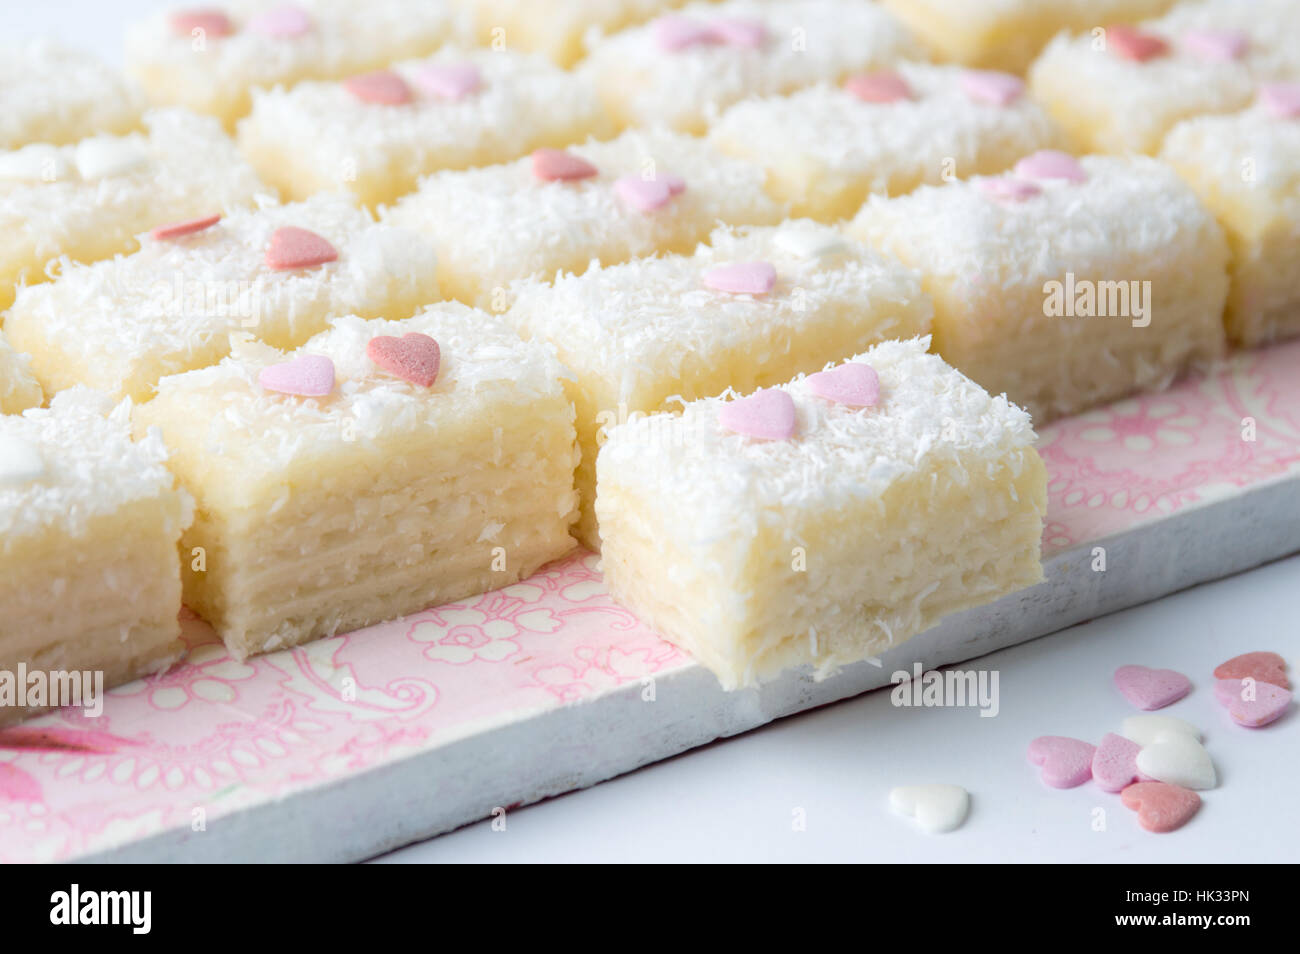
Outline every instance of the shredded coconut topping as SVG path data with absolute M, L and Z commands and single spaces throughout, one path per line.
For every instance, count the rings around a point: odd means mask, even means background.
M 1034 435 L 1028 414 L 999 397 L 993 397 L 930 353 L 928 337 L 884 342 L 849 360 L 868 364 L 879 374 L 880 396 L 876 407 L 857 409 L 814 396 L 803 375 L 781 387 L 794 401 L 798 423 L 793 439 L 768 441 L 741 436 L 725 429 L 717 419 L 726 396 L 691 402 L 680 415 L 659 415 L 631 420 L 612 428 L 597 462 L 602 481 L 607 474 L 630 493 L 651 495 L 675 526 L 691 526 L 700 540 L 730 535 L 749 540 L 764 526 L 780 525 L 795 510 L 834 512 L 865 499 L 877 499 L 899 478 L 933 466 L 936 461 L 966 466 L 976 460 L 993 468 L 1033 446 Z
M 766 39 L 758 49 L 703 43 L 667 53 L 657 43 L 655 22 L 631 28 L 600 41 L 579 70 L 592 76 L 614 115 L 627 125 L 661 125 L 687 131 L 701 131 L 721 110 L 748 96 L 778 94 L 820 81 L 835 80 L 851 71 L 885 66 L 905 58 L 924 58 L 924 52 L 906 29 L 881 7 L 856 0 L 728 0 L 722 4 L 695 3 L 681 9 L 680 16 L 706 21 L 753 18 L 766 26 Z
M 101 393 L 78 387 L 56 395 L 48 409 L 30 409 L 20 416 L 0 416 L 0 436 L 27 441 L 38 449 L 45 463 L 44 474 L 30 483 L 0 484 L 0 547 L 12 539 L 45 533 L 74 537 L 84 533 L 91 518 L 109 515 L 134 502 L 176 495 L 174 478 L 164 465 L 168 454 L 158 433 L 150 432 L 134 443 L 131 436 L 131 402 L 127 400 L 115 405 Z

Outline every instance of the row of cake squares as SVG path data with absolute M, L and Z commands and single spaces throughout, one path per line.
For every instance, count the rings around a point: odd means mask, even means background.
M 758 163 L 728 155 L 711 141 L 674 133 L 637 131 L 563 150 L 544 148 L 511 163 L 432 175 L 377 218 L 336 192 L 281 206 L 231 150 L 212 120 L 176 111 L 156 113 L 154 136 L 101 137 L 53 150 L 49 161 L 69 166 L 68 180 L 10 182 L 0 193 L 15 209 L 15 261 L 40 262 L 42 243 L 52 242 L 69 256 L 96 258 L 96 248 L 143 242 L 136 252 L 90 264 L 55 259 L 57 281 L 23 285 L 2 326 L 7 342 L 32 358 L 8 360 L 8 381 L 30 372 L 48 394 L 78 383 L 146 401 L 160 377 L 219 361 L 231 327 L 246 328 L 276 347 L 296 347 L 337 314 L 400 318 L 443 296 L 498 313 L 509 312 L 525 285 L 658 253 L 690 254 L 716 224 L 772 225 L 790 210 L 767 191 L 770 179 Z M 1299 331 L 1293 270 L 1298 228 L 1293 172 L 1300 147 L 1300 97 L 1294 84 L 1261 86 L 1260 102 L 1239 114 L 1190 120 L 1173 130 L 1162 161 L 1140 157 L 1076 159 L 1058 150 L 1031 151 L 1004 173 L 960 179 L 893 197 L 873 194 L 842 230 L 916 269 L 937 308 L 936 350 L 993 392 L 1004 392 L 1043 421 L 1166 382 L 1185 368 L 1215 359 L 1230 341 L 1254 345 Z M 333 258 L 319 273 L 277 266 L 269 249 L 284 233 L 321 244 Z M 39 392 L 14 384 L 3 389 L 10 410 Z M 186 155 L 201 142 L 217 170 Z M 169 234 L 179 224 L 207 224 Z
M 523 0 L 373 0 L 361 8 L 347 0 L 233 0 L 229 7 L 168 10 L 129 30 L 127 48 L 131 84 L 78 53 L 43 43 L 4 52 L 0 78 L 0 149 L 36 142 L 63 144 L 100 132 L 124 132 L 139 126 L 145 100 L 216 115 L 229 128 L 252 110 L 253 140 L 273 146 L 363 117 L 337 91 L 344 80 L 353 93 L 377 103 L 407 105 L 403 124 L 375 130 L 389 147 L 413 148 L 402 136 L 435 135 L 428 163 L 465 164 L 463 139 L 476 137 L 452 105 L 470 96 L 481 111 L 529 125 L 532 112 L 564 114 L 578 126 L 607 120 L 619 127 L 658 125 L 701 134 L 729 107 L 748 98 L 783 94 L 903 60 L 939 59 L 1021 73 L 1029 63 L 1034 90 L 1085 148 L 1153 151 L 1173 121 L 1188 115 L 1240 109 L 1258 80 L 1296 77 L 1298 11 L 1287 0 L 1112 0 L 1018 0 L 990 5 L 951 0 L 731 0 L 693 3 L 677 11 L 673 0 L 575 0 L 559 6 Z M 538 49 L 567 66 L 579 26 L 586 57 L 571 74 L 542 68 L 550 62 Z M 458 136 L 438 138 L 427 106 L 438 100 Z M 532 91 L 522 104 L 500 94 L 504 82 Z M 513 145 L 507 139 L 481 144 L 488 154 Z M 304 84 L 310 90 L 295 98 L 283 95 Z M 276 138 L 277 120 L 291 124 Z M 1169 9 L 1165 16 L 1128 25 Z
M 499 318 L 448 302 L 399 322 L 344 317 L 291 354 L 242 338 L 218 365 L 162 379 L 157 398 L 138 408 L 78 386 L 56 395 L 49 407 L 0 418 L 0 662 L 10 668 L 102 669 L 110 686 L 165 667 L 180 657 L 180 601 L 214 625 L 235 657 L 279 649 L 505 586 L 569 551 L 577 508 L 575 415 L 558 362 L 545 343 L 521 339 Z M 752 684 L 802 662 L 828 671 L 908 638 L 944 615 L 1037 582 L 1046 479 L 1027 414 L 960 375 L 915 338 L 881 342 L 833 367 L 730 402 L 706 397 L 678 414 L 636 418 L 614 428 L 600 460 L 600 520 L 608 521 L 606 577 L 616 597 L 712 669 L 726 688 Z

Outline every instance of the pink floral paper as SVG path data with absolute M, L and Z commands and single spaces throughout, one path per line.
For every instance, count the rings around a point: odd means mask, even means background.
M 0 732 L 0 861 L 56 860 L 121 845 L 175 826 L 189 827 L 196 807 L 211 821 L 227 812 L 290 794 L 489 727 L 590 698 L 643 676 L 689 665 L 689 660 L 608 599 L 591 554 L 579 552 L 520 583 L 469 601 L 241 663 L 230 658 L 201 621 L 186 618 L 189 661 L 165 674 L 112 691 L 99 720 L 67 709 Z M 1300 470 L 1300 342 L 1240 356 L 1217 375 L 1052 425 L 1041 434 L 1040 447 L 1050 473 L 1048 551 L 1090 541 Z M 1243 439 L 1253 421 L 1254 440 Z

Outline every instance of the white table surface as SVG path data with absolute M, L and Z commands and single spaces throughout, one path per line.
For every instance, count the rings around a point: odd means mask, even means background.
M 999 672 L 1000 713 L 983 719 L 976 709 L 907 709 L 893 707 L 885 690 L 797 716 L 594 787 L 512 812 L 499 832 L 485 822 L 387 855 L 384 862 L 554 861 L 963 861 L 1210 862 L 1293 861 L 1300 853 L 1295 801 L 1300 785 L 1300 717 L 1295 708 L 1272 728 L 1249 730 L 1233 725 L 1213 699 L 1211 671 L 1216 664 L 1243 651 L 1276 650 L 1300 668 L 1300 560 L 1297 556 L 955 667 Z M 1158 836 L 1144 832 L 1116 797 L 1088 785 L 1067 792 L 1048 789 L 1025 759 L 1025 746 L 1037 734 L 1071 735 L 1095 742 L 1132 711 L 1110 682 L 1114 668 L 1129 663 L 1173 668 L 1190 675 L 1196 687 L 1190 696 L 1164 711 L 1200 725 L 1219 772 L 1220 788 L 1204 793 L 1201 813 L 1180 832 Z M 120 66 L 123 25 L 165 3 L 159 0 L 50 0 L 8 6 L 5 41 L 53 35 Z M 925 835 L 887 809 L 887 791 L 895 785 L 934 781 L 961 784 L 972 792 L 972 813 L 962 830 L 944 835 Z M 1094 809 L 1105 809 L 1106 831 L 1094 831 Z

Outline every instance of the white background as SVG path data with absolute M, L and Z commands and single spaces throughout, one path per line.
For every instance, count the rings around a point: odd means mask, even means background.
M 1260 731 L 1234 726 L 1213 700 L 1211 671 L 1219 662 L 1243 652 L 1269 648 L 1300 662 L 1300 556 L 958 666 L 999 672 L 1000 714 L 982 719 L 975 709 L 903 709 L 892 706 L 887 691 L 875 692 L 694 751 L 593 788 L 510 813 L 503 832 L 482 823 L 387 856 L 384 861 L 877 861 L 1294 862 L 1300 854 L 1300 719 L 1294 706 L 1284 720 Z M 1173 668 L 1190 675 L 1196 687 L 1189 697 L 1164 711 L 1200 725 L 1219 772 L 1220 787 L 1204 794 L 1201 812 L 1185 829 L 1164 836 L 1143 832 L 1117 798 L 1088 785 L 1064 792 L 1046 788 L 1025 758 L 1026 745 L 1037 734 L 1069 735 L 1096 742 L 1133 711 L 1112 687 L 1113 669 L 1128 663 Z M 51 34 L 120 66 L 123 25 L 162 4 L 156 0 L 58 0 L 54 2 L 4 0 L 4 38 L 7 42 Z M 887 810 L 887 793 L 891 786 L 932 781 L 958 783 L 973 792 L 972 814 L 961 831 L 926 836 Z M 1105 809 L 1106 831 L 1094 831 L 1094 809 Z M 806 821 L 805 830 L 795 830 L 796 813 Z

